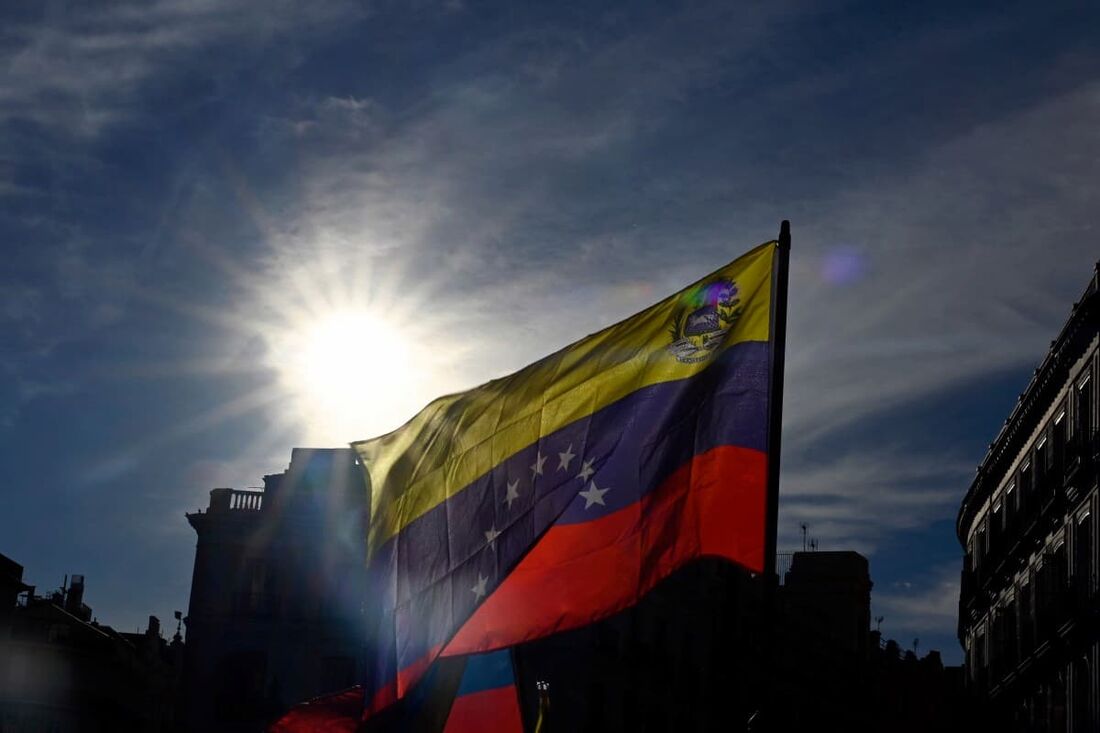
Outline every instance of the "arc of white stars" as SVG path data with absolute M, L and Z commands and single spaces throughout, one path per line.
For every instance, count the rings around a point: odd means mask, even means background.
M 594 504 L 605 506 L 604 496 L 611 488 L 599 489 L 594 482 L 590 482 L 588 490 L 579 492 L 579 495 L 585 499 L 585 510 L 589 509 Z
M 595 459 L 589 459 L 591 460 L 584 461 L 580 472 L 577 477 L 582 480 L 582 483 L 587 483 L 590 478 L 596 471 L 591 467 Z
M 506 490 L 506 495 L 504 499 L 504 502 L 509 509 L 514 501 L 519 498 L 519 494 L 518 490 L 519 480 L 517 479 L 507 483 Z
M 543 474 L 543 467 L 548 457 L 541 454 L 542 453 L 538 451 L 535 463 L 530 466 L 533 476 L 538 476 Z
M 568 467 L 575 455 L 572 451 L 574 444 L 570 444 L 565 452 L 559 452 L 559 463 L 558 470 L 568 470 Z
M 475 596 L 475 602 L 478 601 L 486 595 L 486 589 L 488 578 L 479 573 L 477 582 L 475 584 L 470 590 Z

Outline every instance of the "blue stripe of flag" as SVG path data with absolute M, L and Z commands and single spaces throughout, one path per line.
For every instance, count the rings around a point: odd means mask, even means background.
M 459 697 L 497 688 L 514 685 L 514 676 L 509 649 L 504 649 L 497 651 L 468 657 L 466 667 L 457 693 Z

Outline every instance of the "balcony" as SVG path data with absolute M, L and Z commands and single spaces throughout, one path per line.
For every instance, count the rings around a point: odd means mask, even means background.
M 1062 472 L 1053 468 L 1044 474 L 1038 483 L 1039 507 L 1039 515 L 1041 519 L 1050 516 L 1052 512 L 1059 510 L 1061 506 L 1061 501 L 1064 496 L 1064 478 Z
M 249 491 L 224 488 L 210 490 L 209 512 L 246 512 L 261 511 L 263 504 L 264 491 Z
M 1083 439 L 1079 437 L 1071 440 L 1067 446 L 1066 460 L 1064 468 L 1064 476 L 1065 484 L 1072 494 L 1069 498 L 1074 500 L 1078 492 L 1088 489 L 1093 483 L 1097 463 L 1096 450 L 1098 444 L 1095 436 L 1090 439 Z

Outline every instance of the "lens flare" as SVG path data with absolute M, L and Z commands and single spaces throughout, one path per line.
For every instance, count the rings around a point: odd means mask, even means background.
M 274 343 L 271 355 L 280 372 L 280 377 L 306 424 L 314 428 L 315 439 L 345 442 L 396 427 L 395 415 L 410 416 L 422 403 L 422 375 L 410 335 L 379 313 L 355 308 L 302 318 Z
M 400 332 L 373 314 L 365 312 L 345 312 L 332 314 L 309 327 L 302 339 L 301 351 L 297 354 L 296 365 L 301 384 L 312 397 L 325 403 L 335 403 L 347 397 L 350 392 L 367 384 L 382 383 L 396 388 L 401 386 L 409 366 L 409 349 Z

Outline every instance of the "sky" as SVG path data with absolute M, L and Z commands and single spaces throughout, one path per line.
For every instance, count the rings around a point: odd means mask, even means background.
M 16 3 L 0 11 L 0 342 L 0 551 L 26 566 L 25 579 L 43 589 L 59 586 L 65 573 L 83 573 L 98 620 L 128 631 L 186 608 L 196 539 L 183 514 L 205 506 L 214 486 L 250 487 L 286 467 L 292 446 L 339 446 L 395 428 L 434 397 L 501 376 L 646 306 L 775 235 L 783 218 L 793 229 L 779 535 L 781 549 L 801 549 L 800 522 L 822 549 L 856 549 L 871 561 L 874 612 L 885 635 L 962 660 L 954 633 L 961 553 L 953 522 L 975 467 L 1083 290 L 1100 252 L 1094 228 L 1100 221 L 1100 9 L 1081 3 L 846 2 L 546 3 L 152 0 L 140 3 Z

